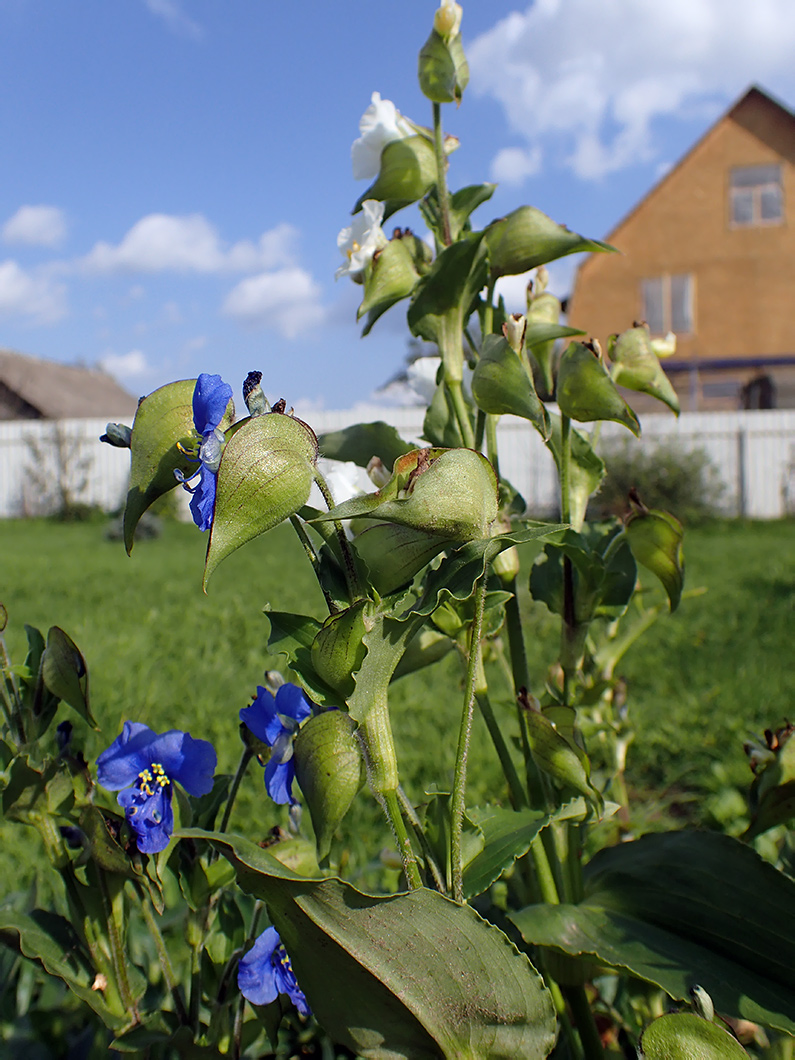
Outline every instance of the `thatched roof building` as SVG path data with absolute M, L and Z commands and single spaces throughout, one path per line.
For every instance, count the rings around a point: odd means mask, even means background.
M 138 400 L 129 394 L 110 376 L 99 369 L 93 369 L 30 357 L 5 349 L 0 349 L 0 420 L 107 418 L 132 419 L 136 410 Z

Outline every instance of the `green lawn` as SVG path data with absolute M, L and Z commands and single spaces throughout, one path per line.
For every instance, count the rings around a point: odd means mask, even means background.
M 106 734 L 115 736 L 125 719 L 141 720 L 158 730 L 177 726 L 216 744 L 220 772 L 233 772 L 239 755 L 238 710 L 248 702 L 265 669 L 279 664 L 266 651 L 268 626 L 263 607 L 322 615 L 323 601 L 290 527 L 285 524 L 236 553 L 218 569 L 205 596 L 200 589 L 205 538 L 191 526 L 167 522 L 162 538 L 138 543 L 129 559 L 121 544 L 104 539 L 104 525 L 9 521 L 0 523 L 0 596 L 10 615 L 6 640 L 15 661 L 24 657 L 24 622 L 45 630 L 61 625 L 82 649 L 90 670 L 92 707 Z M 687 585 L 708 587 L 707 595 L 685 601 L 675 616 L 663 618 L 626 656 L 619 671 L 628 679 L 630 715 L 638 732 L 629 757 L 628 780 L 652 808 L 661 788 L 675 811 L 703 821 L 705 796 L 727 782 L 744 788 L 750 778 L 741 745 L 749 733 L 780 722 L 791 711 L 790 642 L 795 594 L 795 523 L 720 523 L 686 533 Z M 404 784 L 417 802 L 428 784 L 447 785 L 453 762 L 460 704 L 461 666 L 451 655 L 439 665 L 395 683 L 393 717 Z M 557 650 L 557 625 L 543 606 L 524 599 L 532 679 L 540 687 Z M 255 835 L 283 819 L 266 797 L 257 768 L 242 789 L 232 826 Z M 504 785 L 480 719 L 473 738 L 470 802 L 502 798 Z M 353 831 L 361 836 L 381 827 L 378 808 L 362 796 Z M 492 674 L 496 705 L 510 725 L 513 707 L 501 674 Z M 77 737 L 93 759 L 104 745 L 76 719 Z M 19 847 L 8 826 L 1 827 L 7 857 Z M 21 871 L 30 865 L 32 844 L 17 854 Z M 389 841 L 386 833 L 368 845 L 372 856 Z

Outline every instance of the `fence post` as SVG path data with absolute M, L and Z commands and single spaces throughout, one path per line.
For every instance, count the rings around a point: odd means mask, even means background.
M 737 513 L 740 518 L 746 518 L 748 511 L 747 483 L 748 433 L 742 422 L 738 426 L 736 439 L 737 449 Z

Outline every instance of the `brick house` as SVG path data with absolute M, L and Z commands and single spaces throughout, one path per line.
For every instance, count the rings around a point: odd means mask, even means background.
M 747 408 L 795 407 L 795 342 L 790 299 L 795 291 L 795 115 L 756 86 L 751 88 L 726 112 L 605 239 L 623 253 L 591 255 L 580 265 L 569 305 L 569 320 L 601 340 L 639 320 L 646 320 L 655 336 L 672 331 L 677 335 L 677 353 L 663 364 L 678 392 L 683 410 Z

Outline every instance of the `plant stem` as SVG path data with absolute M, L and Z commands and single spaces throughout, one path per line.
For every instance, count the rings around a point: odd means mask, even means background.
M 466 448 L 475 449 L 475 438 L 467 406 L 463 394 L 461 380 L 445 378 L 445 382 L 452 401 L 463 443 Z
M 486 434 L 487 454 L 488 458 L 494 469 L 498 481 L 500 480 L 499 459 L 496 428 L 499 421 L 499 417 L 495 415 L 487 414 L 486 419 Z
M 594 1019 L 592 1010 L 587 997 L 584 986 L 562 986 L 562 991 L 571 1009 L 575 1024 L 580 1036 L 586 1060 L 604 1060 L 604 1051 Z
M 0 661 L 2 662 L 4 693 L 3 697 L 3 710 L 10 729 L 16 729 L 17 735 L 22 745 L 27 741 L 23 722 L 21 697 L 12 671 L 10 658 L 7 651 L 4 635 L 0 632 Z M 6 708 L 6 699 L 8 702 L 9 714 Z
M 484 309 L 483 328 L 483 338 L 492 333 L 493 327 L 493 299 L 496 282 L 496 277 L 490 277 L 488 282 Z
M 462 832 L 466 801 L 466 786 L 469 745 L 476 694 L 476 680 L 480 667 L 481 641 L 486 592 L 486 580 L 484 576 L 478 582 L 475 595 L 475 615 L 471 626 L 469 654 L 464 702 L 459 733 L 451 806 L 451 857 L 452 895 L 454 900 L 460 903 L 464 902 L 463 885 Z
M 508 784 L 511 803 L 514 809 L 519 809 L 526 805 L 527 800 L 507 745 L 496 717 L 487 692 L 476 695 L 476 701 L 489 731 L 502 767 L 505 778 Z
M 449 196 L 446 177 L 446 163 L 441 116 L 441 104 L 433 102 L 433 111 L 434 146 L 437 172 L 437 189 L 442 221 L 442 242 L 446 247 L 452 243 L 450 220 Z
M 362 594 L 355 561 L 350 545 L 341 522 L 335 520 L 334 525 L 342 557 L 346 580 L 351 602 L 352 603 L 361 598 Z M 335 505 L 333 497 L 323 477 L 317 469 L 315 469 L 315 480 L 320 490 L 329 511 L 331 511 Z
M 410 890 L 416 890 L 423 886 L 417 862 L 401 812 L 396 788 L 380 793 L 383 805 L 394 834 L 403 863 L 404 872 Z
M 316 551 L 299 518 L 295 515 L 290 517 L 290 522 L 294 529 L 308 558 L 321 589 L 328 609 L 331 614 L 337 613 L 338 609 L 325 588 L 320 577 L 320 561 Z
M 181 1024 L 188 1025 L 188 1014 L 185 1005 L 180 985 L 175 975 L 171 961 L 156 919 L 154 911 L 148 898 L 141 894 L 141 907 L 144 919 L 148 927 L 156 948 L 165 980 L 173 999 L 175 1010 Z
M 402 787 L 398 785 L 397 794 L 404 817 L 410 822 L 421 846 L 426 865 L 432 877 L 437 890 L 443 894 L 447 893 L 444 879 L 423 829 L 422 824 L 411 802 Z
M 569 417 L 561 414 L 561 449 L 560 472 L 561 519 L 562 523 L 569 523 L 571 519 L 570 486 L 571 451 L 571 421 Z
M 232 809 L 242 780 L 250 761 L 254 757 L 254 753 L 249 747 L 244 747 L 229 793 L 222 820 L 218 830 L 222 833 L 226 831 L 231 815 Z

